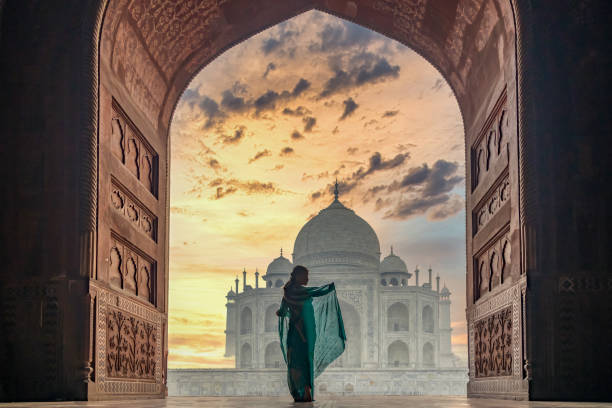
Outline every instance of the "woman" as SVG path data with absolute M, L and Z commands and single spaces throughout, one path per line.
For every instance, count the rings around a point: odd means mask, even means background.
M 314 401 L 314 379 L 332 362 L 344 351 L 346 338 L 339 306 L 335 291 L 335 286 L 333 282 L 319 287 L 306 287 L 308 280 L 308 268 L 298 265 L 293 269 L 290 279 L 284 287 L 284 294 L 280 308 L 277 312 L 279 319 L 279 331 L 281 347 L 288 370 L 288 384 L 291 394 L 296 402 Z

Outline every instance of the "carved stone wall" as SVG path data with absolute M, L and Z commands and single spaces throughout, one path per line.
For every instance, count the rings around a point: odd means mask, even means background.
M 150 303 L 155 304 L 156 286 L 156 264 L 152 259 L 145 255 L 128 242 L 114 234 L 111 238 L 112 245 L 110 250 L 109 259 L 109 283 L 113 286 L 143 299 Z
M 117 180 L 113 178 L 111 185 L 112 190 L 110 196 L 111 204 L 112 208 L 120 214 L 136 228 L 152 240 L 157 242 L 157 217 L 143 204 L 130 193 L 128 189 Z
M 512 312 L 511 308 L 506 308 L 483 319 L 474 323 L 475 359 L 475 377 L 507 376 L 512 374 L 512 320 L 511 316 Z
M 495 289 L 499 285 L 503 284 L 509 273 L 511 264 L 511 245 L 508 232 L 506 228 L 491 244 L 474 257 L 474 276 L 473 280 L 475 284 L 475 300 L 479 299 Z

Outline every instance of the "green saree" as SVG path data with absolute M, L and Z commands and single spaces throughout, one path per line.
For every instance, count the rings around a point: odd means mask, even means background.
M 317 287 L 307 287 L 294 283 L 285 288 L 285 292 L 279 311 L 279 331 L 281 348 L 288 370 L 287 377 L 290 393 L 296 401 L 303 400 L 305 395 L 305 387 L 309 386 L 311 390 L 311 395 L 314 400 L 314 379 L 344 351 L 346 338 L 340 308 L 336 295 L 334 283 Z

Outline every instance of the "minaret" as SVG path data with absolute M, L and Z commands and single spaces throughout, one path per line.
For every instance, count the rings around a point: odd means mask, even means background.
M 258 285 L 259 273 L 256 267 L 255 278 L 255 288 L 258 289 Z
M 335 186 L 334 191 L 335 201 L 338 201 L 339 192 L 338 190 L 338 186 L 337 177 L 335 181 Z
M 236 294 L 238 294 L 239 288 L 239 280 L 237 275 L 235 281 Z
M 453 358 L 451 344 L 451 331 L 452 333 L 450 318 L 450 297 L 451 293 L 444 283 L 444 286 L 440 293 L 439 312 L 440 347 L 440 361 L 442 366 L 448 366 L 452 365 L 452 360 Z
M 419 273 L 418 264 L 415 269 L 415 275 L 416 283 L 416 287 L 420 286 L 419 285 Z
M 439 274 L 437 274 L 436 279 L 436 290 L 439 294 L 440 290 L 440 279 Z
M 246 271 L 244 267 L 243 272 L 243 292 L 246 291 Z
M 433 287 L 432 284 L 432 272 L 431 265 L 428 270 L 429 281 L 429 285 L 430 289 Z

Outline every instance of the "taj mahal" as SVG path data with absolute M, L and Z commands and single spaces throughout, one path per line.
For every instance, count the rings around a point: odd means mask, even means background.
M 434 287 L 431 267 L 423 280 L 417 267 L 411 274 L 404 260 L 390 248 L 390 253 L 381 260 L 380 244 L 376 232 L 366 221 L 340 202 L 336 183 L 334 201 L 306 223 L 299 232 L 295 241 L 291 261 L 282 253 L 269 264 L 261 282 L 259 272 L 254 272 L 254 286 L 247 284 L 247 272 L 243 269 L 241 282 L 237 277 L 226 297 L 226 340 L 225 357 L 235 357 L 235 370 L 172 370 L 171 379 L 180 378 L 172 385 L 176 395 L 235 395 L 247 390 L 246 394 L 273 395 L 286 393 L 286 366 L 280 349 L 277 311 L 283 295 L 283 286 L 288 280 L 294 265 L 304 265 L 310 270 L 308 286 L 316 286 L 331 282 L 335 283 L 347 336 L 346 351 L 316 380 L 317 393 L 348 394 L 464 394 L 467 381 L 467 369 L 451 349 L 450 292 L 445 286 L 440 289 L 440 277 L 436 275 Z

